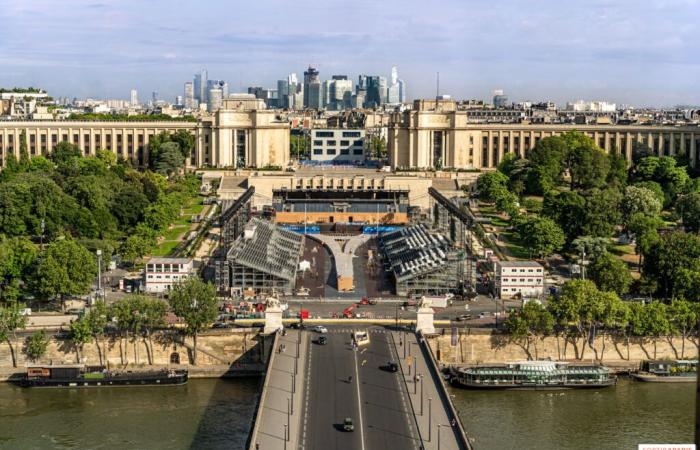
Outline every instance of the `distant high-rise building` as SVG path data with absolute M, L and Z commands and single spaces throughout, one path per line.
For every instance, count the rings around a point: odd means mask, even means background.
M 184 107 L 187 109 L 195 109 L 195 102 L 193 82 L 186 82 L 184 85 Z
M 331 98 L 329 105 L 330 108 L 336 110 L 340 110 L 351 106 L 352 92 L 352 81 L 347 78 L 347 76 L 341 75 L 335 75 L 332 77 Z
M 158 99 L 158 93 L 157 91 L 153 91 L 152 94 L 152 103 L 155 105 L 157 103 Z
M 138 93 L 136 89 L 132 89 L 130 92 L 130 105 L 133 106 L 138 106 L 139 102 L 138 101 Z
M 227 98 L 229 95 L 229 88 L 228 83 L 223 80 L 208 80 L 207 83 L 207 92 L 212 89 L 219 88 L 222 92 L 222 98 Z
M 392 67 L 390 84 L 388 88 L 387 97 L 387 103 L 393 105 L 403 103 L 405 100 L 405 85 L 404 81 L 398 78 L 398 72 L 396 66 Z
M 385 77 L 375 76 L 366 76 L 366 83 L 367 86 L 366 91 L 365 107 L 372 108 L 381 106 L 382 104 L 386 103 L 387 91 L 387 81 Z
M 505 95 L 503 90 L 499 89 L 493 91 L 493 106 L 496 108 L 503 108 L 507 107 L 508 102 L 508 98 L 507 95 Z
M 213 87 L 208 90 L 208 97 L 207 108 L 209 112 L 213 112 L 219 110 L 223 103 L 223 90 L 218 87 Z
M 194 74 L 194 98 L 198 100 L 199 103 L 207 103 L 207 92 L 208 78 L 208 74 L 206 69 L 201 69 L 200 73 Z
M 318 70 L 310 66 L 304 73 L 304 92 L 303 96 L 304 100 L 304 107 L 317 109 L 321 107 L 321 87 Z
M 324 80 L 321 85 L 321 102 L 320 104 L 321 108 L 327 108 L 331 102 L 331 91 L 334 84 L 333 80 Z
M 183 97 L 182 95 L 178 95 L 176 96 L 175 105 L 178 106 L 183 106 Z

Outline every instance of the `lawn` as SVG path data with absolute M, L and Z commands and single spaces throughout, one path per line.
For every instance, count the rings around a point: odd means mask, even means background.
M 186 216 L 178 219 L 173 222 L 173 225 L 178 226 L 188 226 L 191 224 L 191 220 L 190 216 Z
M 178 238 L 189 230 L 189 226 L 177 226 L 165 232 L 163 236 L 165 241 L 179 240 Z
M 614 244 L 609 247 L 609 251 L 614 254 L 619 256 L 628 255 L 635 255 L 635 247 L 630 244 L 622 245 L 618 244 Z
M 164 241 L 153 251 L 152 256 L 167 256 L 171 255 L 177 246 L 179 245 L 180 241 Z
M 514 233 L 508 232 L 500 232 L 499 235 L 500 239 L 499 243 L 508 250 L 513 257 L 520 259 L 530 259 L 530 254 L 529 250 L 520 244 L 515 237 Z
M 204 204 L 198 203 L 200 204 L 195 204 L 190 206 L 187 208 L 183 209 L 183 214 L 187 214 L 191 215 L 200 214 L 204 208 Z

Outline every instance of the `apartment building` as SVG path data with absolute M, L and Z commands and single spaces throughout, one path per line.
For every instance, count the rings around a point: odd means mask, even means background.
M 152 258 L 147 262 L 144 274 L 144 284 L 146 293 L 161 293 L 168 292 L 179 282 L 192 275 L 194 271 L 193 260 L 190 258 Z
M 365 130 L 359 129 L 310 129 L 311 151 L 311 160 L 322 162 L 339 162 L 360 163 L 364 161 L 365 157 Z
M 494 269 L 495 274 L 494 285 L 495 295 L 502 299 L 508 299 L 518 295 L 524 298 L 540 297 L 544 292 L 544 285 L 545 275 L 543 266 L 534 261 L 496 261 Z

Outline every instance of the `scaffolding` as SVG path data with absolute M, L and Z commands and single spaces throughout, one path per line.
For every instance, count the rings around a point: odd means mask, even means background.
M 226 262 L 226 258 L 235 240 L 242 234 L 245 227 L 251 217 L 251 202 L 255 191 L 254 187 L 250 187 L 237 199 L 233 201 L 225 200 L 222 204 L 219 220 L 220 231 L 219 244 L 214 260 L 215 268 L 215 283 L 220 294 L 225 295 L 230 295 L 230 279 L 229 266 Z

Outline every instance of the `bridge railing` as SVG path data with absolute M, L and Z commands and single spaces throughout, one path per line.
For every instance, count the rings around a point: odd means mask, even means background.
M 457 411 L 446 388 L 443 375 L 436 361 L 436 359 L 431 347 L 425 337 L 419 335 L 419 341 L 425 358 L 430 369 L 438 384 L 438 389 L 444 404 L 446 404 L 449 410 L 449 417 L 455 421 L 456 434 L 459 438 L 461 448 L 468 450 L 473 450 L 473 448 Z
M 268 389 L 270 378 L 270 373 L 272 369 L 276 353 L 276 351 L 279 334 L 275 332 L 272 344 L 269 348 L 270 356 L 268 360 L 268 365 L 264 375 L 263 388 L 260 394 L 259 400 L 258 400 L 251 430 L 246 447 L 250 450 L 256 450 L 256 445 L 255 441 L 258 434 L 260 425 L 262 421 L 263 405 Z

